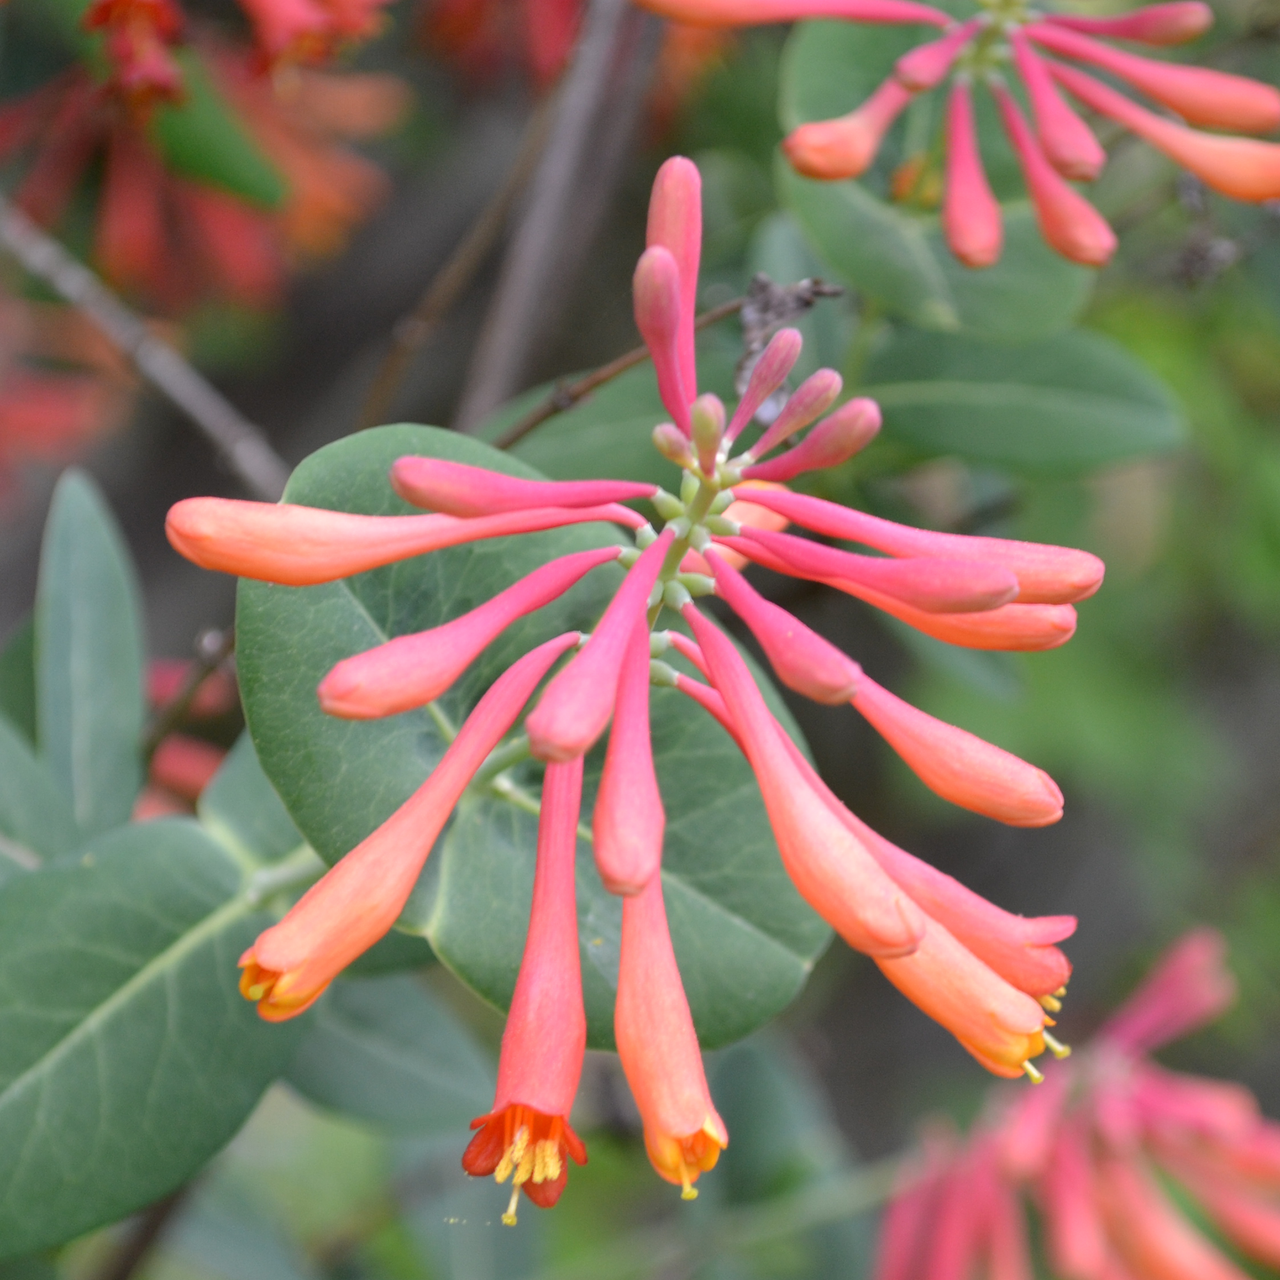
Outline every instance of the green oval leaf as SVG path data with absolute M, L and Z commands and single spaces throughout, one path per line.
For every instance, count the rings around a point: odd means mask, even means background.
M 183 819 L 128 826 L 100 840 L 73 864 L 52 866 L 12 879 L 0 887 L 0 1256 L 12 1256 L 51 1246 L 148 1203 L 185 1181 L 231 1137 L 291 1055 L 306 1023 L 281 1027 L 263 1023 L 237 990 L 236 958 L 271 918 L 253 910 L 242 895 L 237 867 L 196 824 Z
M 464 1133 L 474 1117 L 486 1113 L 492 1102 L 495 1077 L 492 1062 L 462 1025 L 421 981 L 407 975 L 338 982 L 321 1005 L 289 1068 L 286 1079 L 305 1096 L 323 1106 L 393 1129 L 403 1136 Z
M 94 483 L 82 471 L 70 470 L 58 481 L 44 533 L 35 610 L 35 650 L 39 755 L 71 800 L 74 818 L 85 835 L 95 835 L 128 820 L 143 778 L 140 744 L 144 719 L 143 658 L 138 590 L 131 561 L 118 528 Z
M 902 329 L 869 361 L 862 391 L 882 404 L 885 434 L 932 454 L 951 454 L 995 463 L 1028 473 L 1056 475 L 1087 470 L 1126 458 L 1173 449 L 1183 441 L 1183 415 L 1165 386 L 1112 340 L 1080 330 L 1016 348 L 957 336 Z
M 71 852 L 80 842 L 80 835 L 71 814 L 67 798 L 44 766 L 34 755 L 25 740 L 4 721 L 0 719 L 0 880 L 14 869 L 33 869 L 44 857 L 54 857 Z
M 937 215 L 914 212 L 886 200 L 888 176 L 901 158 L 930 148 L 937 129 L 942 96 L 922 94 L 891 134 L 873 168 L 860 182 L 821 182 L 799 176 L 779 153 L 775 173 L 780 195 L 837 277 L 878 301 L 893 314 L 927 328 L 964 331 L 1011 343 L 1043 338 L 1072 324 L 1088 301 L 1096 272 L 1064 260 L 1043 243 L 1031 208 L 1022 198 L 1004 206 L 1005 242 L 1001 261 L 990 268 L 975 271 L 958 262 L 947 247 Z M 891 71 L 898 56 L 929 36 L 915 29 L 825 21 L 797 24 L 784 53 L 779 108 L 784 127 L 841 115 L 857 107 Z M 1017 168 L 997 125 L 986 93 L 976 95 L 982 150 L 996 190 L 1006 199 L 1023 191 Z
M 609 527 L 580 527 L 450 549 L 333 584 L 299 589 L 241 581 L 237 616 L 238 664 L 247 718 L 264 768 L 305 837 L 328 861 L 336 861 L 390 815 L 426 777 L 446 748 L 441 723 L 458 725 L 495 678 L 529 647 L 567 629 L 590 629 L 621 578 L 614 566 L 596 571 L 559 601 L 514 625 L 489 648 L 432 712 L 413 712 L 379 721 L 345 722 L 322 715 L 314 688 L 334 662 L 397 635 L 440 624 L 479 604 L 553 556 L 616 539 Z M 781 865 L 751 772 L 719 727 L 680 695 L 658 693 L 653 701 L 656 758 L 669 820 L 664 874 L 676 950 L 700 1034 L 709 1045 L 737 1038 L 778 1012 L 796 993 L 830 934 L 794 891 Z M 526 928 L 535 846 L 538 770 L 526 765 L 516 775 L 517 790 L 504 799 L 491 790 L 467 796 L 428 865 L 405 919 L 421 929 L 440 958 L 488 1001 L 505 1008 L 515 983 Z M 291 501 L 385 515 L 413 510 L 396 498 L 385 477 L 392 462 L 403 454 L 419 452 L 524 475 L 536 472 L 472 439 L 430 428 L 399 426 L 364 432 L 328 446 L 299 466 L 286 493 Z M 579 907 L 590 1043 L 610 1047 L 620 907 L 601 887 L 584 842 L 579 859 Z M 583 822 L 588 825 L 595 775 L 590 764 Z

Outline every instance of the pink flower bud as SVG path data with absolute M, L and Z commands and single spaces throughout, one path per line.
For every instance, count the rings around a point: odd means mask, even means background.
M 877 956 L 908 954 L 917 944 L 928 922 L 913 902 L 884 874 L 861 843 L 821 803 L 793 763 L 779 736 L 778 728 L 742 658 L 728 639 L 690 604 L 682 612 L 693 629 L 756 776 L 785 867 L 801 896 L 855 949 Z
M 1106 163 L 1106 153 L 1089 128 L 1063 99 L 1045 65 L 1019 29 L 1009 33 L 1016 65 L 1027 91 L 1041 145 L 1048 160 L 1059 172 L 1069 179 L 1091 181 L 1097 177 Z
M 520 1190 L 541 1208 L 555 1205 L 567 1181 L 567 1158 L 585 1165 L 587 1152 L 568 1122 L 585 1059 L 586 1023 L 581 982 L 575 889 L 575 862 L 582 782 L 582 759 L 548 765 L 544 781 L 530 922 L 522 960 L 503 1036 L 493 1110 L 472 1123 L 479 1130 L 463 1155 L 463 1168 L 474 1177 L 492 1173 L 500 1183 L 511 1177 L 512 1194 L 503 1222 L 514 1226 Z
M 1061 819 L 1063 802 L 1061 791 L 1047 774 L 1007 752 L 955 726 L 951 726 L 906 703 L 863 675 L 851 702 L 860 711 L 929 788 L 955 804 L 1015 826 L 1033 827 L 1048 825 Z
M 548 685 L 534 711 L 527 717 L 526 726 L 534 756 L 546 761 L 564 761 L 586 753 L 603 732 L 614 709 L 619 672 L 634 627 L 644 614 L 674 534 L 669 528 L 639 557 L 610 603 L 589 641 Z
M 725 434 L 731 443 L 751 420 L 764 401 L 783 384 L 799 356 L 804 342 L 798 330 L 784 327 L 773 336 L 753 366 L 746 391 L 736 408 Z
M 644 0 L 641 7 L 678 22 L 708 26 L 722 26 L 772 24 L 821 17 L 840 18 L 851 22 L 924 24 L 947 27 L 954 21 L 949 14 L 928 5 L 906 0 Z
M 749 451 L 752 458 L 762 458 L 792 435 L 806 427 L 829 409 L 839 395 L 843 384 L 841 376 L 835 370 L 824 368 L 817 371 L 804 381 L 788 399 L 778 416 Z
M 1109 1251 L 1101 1216 L 1087 1129 L 1081 1121 L 1073 1121 L 1060 1126 L 1040 1184 L 1040 1191 L 1045 1211 L 1047 1252 L 1055 1273 L 1067 1277 L 1106 1276 Z
M 654 496 L 655 485 L 625 481 L 541 481 L 525 479 L 482 468 L 426 457 L 408 456 L 394 462 L 390 475 L 392 487 L 400 497 L 419 507 L 460 517 L 477 517 L 501 512 L 553 507 L 582 508 Z
M 1072 261 L 1091 266 L 1102 266 L 1111 258 L 1117 243 L 1114 233 L 1101 215 L 1054 170 L 1038 146 L 1013 98 L 1004 87 L 993 86 L 992 91 L 1000 109 L 1007 133 L 1018 157 L 1043 237 L 1054 250 Z
M 744 483 L 735 490 L 738 497 L 778 513 L 824 536 L 852 540 L 899 557 L 924 557 L 978 560 L 1007 567 L 1019 578 L 1019 603 L 1065 603 L 1083 599 L 1097 592 L 1106 568 L 1096 556 L 1076 549 L 990 537 L 935 532 L 895 523 L 830 501 L 793 493 L 781 487 L 759 488 Z
M 169 733 L 159 743 L 151 759 L 148 774 L 151 783 L 187 800 L 196 801 L 219 770 L 227 754 L 225 750 L 201 739 L 178 733 Z
M 664 162 L 655 178 L 649 206 L 646 243 L 648 247 L 661 246 L 671 252 L 677 266 L 680 298 L 677 346 L 683 389 L 690 400 L 697 392 L 694 327 L 702 234 L 701 179 L 697 166 L 686 157 L 674 156 Z
M 1151 113 L 1115 91 L 1074 68 L 1052 64 L 1052 73 L 1080 102 L 1117 121 L 1198 177 L 1210 187 L 1234 199 L 1255 202 L 1280 198 L 1280 145 L 1252 139 L 1203 134 Z
M 1171 2 L 1146 6 L 1125 14 L 1106 17 L 1087 17 L 1071 14 L 1049 14 L 1043 19 L 1047 23 L 1087 34 L 1126 39 L 1159 46 L 1180 44 L 1196 38 L 1208 30 L 1213 21 L 1213 12 L 1209 5 L 1197 0 L 1171 0 Z
M 1221 934 L 1210 928 L 1198 928 L 1187 933 L 1167 951 L 1138 988 L 1104 1026 L 1098 1034 L 1132 1054 L 1145 1053 L 1177 1039 L 1217 1018 L 1236 998 L 1236 983 L 1225 962 L 1226 944 Z
M 848 402 L 814 427 L 797 446 L 771 459 L 745 468 L 743 474 L 750 480 L 785 482 L 804 472 L 829 468 L 841 465 L 868 445 L 880 431 L 881 421 L 879 406 L 871 399 L 857 398 Z
M 913 96 L 895 78 L 890 77 L 854 112 L 832 120 L 802 124 L 784 139 L 783 149 L 792 166 L 803 176 L 824 180 L 835 180 L 858 177 L 871 165 L 888 129 Z
M 665 816 L 653 761 L 649 714 L 650 667 L 649 628 L 643 619 L 634 628 L 620 671 L 612 728 L 593 815 L 593 841 L 596 866 L 605 888 L 614 894 L 635 895 L 657 876 L 662 852 Z
M 694 457 L 688 438 L 672 423 L 663 423 L 653 428 L 652 439 L 655 449 L 670 461 L 683 468 L 691 468 L 694 464 Z
M 615 1008 L 615 1033 L 619 1057 L 643 1122 L 646 1149 L 654 1169 L 667 1181 L 682 1186 L 686 1200 L 697 1196 L 691 1185 L 703 1172 L 713 1167 L 728 1141 L 728 1133 L 713 1103 L 706 1082 L 698 1040 L 672 948 L 659 875 L 654 875 L 638 895 L 624 900 L 618 987 Z
M 1116 49 L 1059 25 L 1036 23 L 1025 27 L 1026 35 L 1053 52 L 1097 66 L 1121 78 L 1161 104 L 1172 109 L 1193 125 L 1258 133 L 1269 132 L 1280 126 L 1280 91 L 1261 82 L 1209 68 L 1156 61 Z
M 420 633 L 402 636 L 337 663 L 317 687 L 318 700 L 326 714 L 351 719 L 379 718 L 426 705 L 448 690 L 484 648 L 514 621 L 558 598 L 593 568 L 616 559 L 621 549 L 610 547 L 572 554 L 547 564 L 483 604 L 448 623 Z
M 863 584 L 839 577 L 811 576 L 749 538 L 717 538 L 717 545 L 726 545 L 754 561 L 777 572 L 818 581 L 865 601 L 926 634 L 950 643 L 972 648 L 1001 651 L 1034 651 L 1057 647 L 1067 642 L 1075 632 L 1077 613 L 1071 606 L 1007 604 L 988 611 L 969 613 L 929 613 Z
M 640 259 L 633 277 L 633 297 L 636 323 L 653 359 L 660 395 L 676 426 L 688 437 L 690 431 L 689 405 L 696 391 L 696 383 L 691 386 L 685 381 L 681 351 L 681 279 L 675 257 L 664 246 L 655 246 L 647 249 Z
M 949 247 L 960 261 L 974 269 L 992 266 L 1001 256 L 1003 240 L 1002 217 L 999 204 L 992 192 L 981 162 L 969 85 L 962 79 L 957 79 L 949 97 L 947 120 L 946 183 L 942 220 Z
M 839 705 L 852 697 L 860 677 L 860 668 L 831 643 L 811 630 L 787 611 L 765 600 L 731 567 L 715 551 L 708 551 L 706 558 L 715 576 L 717 592 L 748 626 L 764 650 L 775 672 L 784 685 L 820 703 Z
M 972 560 L 952 560 L 923 558 L 893 559 L 866 556 L 840 551 L 793 535 L 743 527 L 741 540 L 749 540 L 762 546 L 785 565 L 793 566 L 799 576 L 814 578 L 836 578 L 866 586 L 919 609 L 937 613 L 987 612 L 1013 599 L 1018 591 L 1017 577 L 1005 566 Z
M 963 49 L 984 24 L 979 16 L 961 24 L 938 40 L 918 46 L 899 59 L 895 66 L 895 76 L 904 87 L 914 93 L 935 88 L 942 82 Z
M 698 397 L 691 407 L 691 422 L 692 438 L 703 473 L 714 474 L 719 446 L 724 433 L 725 421 L 725 407 L 715 394 L 708 393 Z
M 646 523 L 640 514 L 618 505 L 573 509 L 550 508 L 511 512 L 471 519 L 436 514 L 417 516 L 373 516 L 295 505 L 200 497 L 183 500 L 170 509 L 166 522 L 167 539 L 178 552 L 201 567 L 289 586 L 304 586 L 333 581 L 424 553 L 489 538 L 596 521 L 611 521 L 636 529 Z
M 515 663 L 487 690 L 425 783 L 394 814 L 312 886 L 279 923 L 264 931 L 241 959 L 241 993 L 258 1003 L 260 1016 L 272 1022 L 293 1017 L 311 1005 L 340 971 L 387 933 L 400 914 L 431 849 L 471 778 L 507 731 L 552 663 L 578 640 L 577 633 L 569 633 L 542 644 Z

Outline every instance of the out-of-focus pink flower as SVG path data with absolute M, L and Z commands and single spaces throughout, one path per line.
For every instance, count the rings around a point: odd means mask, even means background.
M 943 228 L 953 252 L 966 266 L 991 266 L 1000 256 L 999 210 L 987 186 L 971 122 L 970 86 L 985 85 L 996 98 L 1047 242 L 1064 257 L 1101 267 L 1115 250 L 1115 238 L 1100 215 L 1062 179 L 1093 180 L 1105 162 L 1105 153 L 1090 130 L 1058 93 L 1052 78 L 1076 69 L 1042 59 L 1029 45 L 1106 70 L 1194 126 L 1263 134 L 1280 127 L 1280 92 L 1270 85 L 1216 70 L 1154 60 L 1106 45 L 1095 35 L 1170 46 L 1199 36 L 1212 21 L 1211 9 L 1195 0 L 1149 5 L 1128 14 L 1102 18 L 1034 12 L 1016 16 L 984 10 L 963 22 L 928 7 L 878 0 L 640 0 L 644 7 L 681 20 L 730 27 L 804 18 L 836 18 L 865 23 L 920 22 L 944 28 L 943 34 L 900 58 L 893 73 L 856 110 L 839 118 L 800 124 L 784 139 L 783 150 L 798 173 L 821 181 L 857 178 L 869 168 L 894 121 L 914 96 L 952 81 L 945 139 L 947 151 Z M 1083 93 L 1062 75 L 1060 79 L 1081 102 L 1129 128 L 1226 195 L 1249 202 L 1280 198 L 1280 145 L 1203 134 L 1155 116 L 1125 96 L 1086 78 Z M 1033 134 L 1002 80 L 1009 54 L 1032 104 L 1036 130 Z M 918 188 L 919 165 L 913 157 L 901 171 L 907 180 L 893 185 L 895 199 Z
M 1042 1227 L 1041 1242 L 1052 1275 L 1069 1280 L 1242 1280 L 1247 1273 L 1189 1219 L 1169 1187 L 1170 1180 L 1189 1196 L 1239 1254 L 1270 1267 L 1280 1263 L 1280 1167 L 1267 1158 L 1251 1165 L 1247 1152 L 1280 1151 L 1280 1125 L 1261 1117 L 1252 1095 L 1239 1085 L 1166 1071 L 1149 1062 L 1145 1053 L 1218 1017 L 1233 997 L 1234 981 L 1225 967 L 1223 940 L 1211 930 L 1199 928 L 1175 944 L 1128 1001 L 1081 1051 L 1048 1069 L 1043 1090 L 1017 1096 L 996 1094 L 965 1147 L 928 1144 L 925 1173 L 904 1182 L 884 1216 L 879 1280 L 947 1280 L 966 1273 L 954 1266 L 956 1248 L 912 1249 L 903 1228 L 930 1210 L 939 1216 L 934 1238 L 945 1236 L 949 1194 L 957 1197 L 956 1217 L 970 1223 L 976 1239 L 964 1242 L 964 1257 L 976 1262 L 985 1246 L 991 1275 L 1021 1279 L 1034 1274 L 1026 1246 L 1025 1199 L 1035 1204 Z
M 182 30 L 182 12 L 169 0 L 92 0 L 81 20 L 85 30 L 104 32 L 107 59 L 111 67 L 114 86 L 135 111 L 144 112 L 157 101 L 179 101 L 183 94 L 182 75 L 168 48 Z

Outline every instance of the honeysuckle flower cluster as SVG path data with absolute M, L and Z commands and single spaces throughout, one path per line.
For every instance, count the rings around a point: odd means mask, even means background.
M 1224 965 L 1224 942 L 1214 931 L 1200 928 L 1172 946 L 1143 983 L 1081 1053 L 1048 1069 L 1044 1089 L 1015 1098 L 998 1096 L 968 1142 L 960 1147 L 940 1133 L 930 1136 L 920 1157 L 906 1173 L 884 1219 L 874 1280 L 954 1280 L 985 1264 L 986 1274 L 1006 1280 L 1031 1280 L 1036 1274 L 1029 1245 L 1025 1205 L 1033 1207 L 1051 1274 L 1061 1280 L 1245 1280 L 1247 1272 L 1185 1217 L 1174 1187 L 1193 1200 L 1221 1237 L 1244 1256 L 1268 1267 L 1280 1267 L 1280 1125 L 1261 1117 L 1254 1095 L 1238 1084 L 1169 1071 L 1147 1055 L 1216 1018 L 1234 999 L 1235 985 Z
M 784 328 L 767 344 L 732 415 L 714 394 L 698 394 L 693 325 L 701 238 L 700 176 L 691 161 L 676 157 L 661 167 L 650 204 L 647 247 L 635 272 L 635 311 L 671 421 L 654 428 L 655 446 L 682 470 L 677 494 L 639 481 L 535 481 L 431 457 L 401 457 L 390 470 L 393 490 L 429 515 L 375 516 L 211 498 L 186 499 L 170 511 L 167 534 L 178 551 L 205 567 L 296 587 L 326 582 L 452 545 L 601 520 L 629 531 L 634 544 L 580 551 L 549 562 L 466 615 L 339 661 L 318 686 L 321 707 L 335 717 L 380 718 L 436 699 L 510 623 L 550 602 L 600 565 L 620 563 L 628 572 L 591 634 L 563 633 L 527 653 L 490 686 L 419 791 L 320 880 L 244 955 L 242 990 L 270 1021 L 306 1010 L 340 971 L 392 927 L 457 801 L 561 660 L 522 723 L 529 751 L 546 766 L 530 927 L 503 1043 L 496 1099 L 462 1161 L 468 1172 L 512 1179 L 511 1221 L 520 1187 L 538 1205 L 554 1203 L 583 1147 L 569 1124 L 586 1042 L 573 883 L 584 754 L 609 733 L 591 828 L 602 883 L 624 901 L 615 1037 L 656 1171 L 686 1193 L 729 1140 L 707 1088 L 696 1034 L 667 930 L 660 873 L 665 819 L 649 734 L 650 687 L 672 686 L 701 704 L 737 742 L 755 772 L 783 863 L 803 898 L 853 947 L 873 957 L 888 978 L 998 1076 L 1042 1078 L 1033 1060 L 1047 1048 L 1065 1053 L 1048 1031 L 1071 967 L 1056 945 L 1074 931 L 1072 917 L 1014 917 L 878 835 L 840 804 L 772 714 L 743 657 L 698 600 L 715 595 L 751 630 L 784 685 L 823 703 L 856 707 L 933 790 L 962 806 L 1018 826 L 1041 826 L 1062 815 L 1062 793 L 1043 771 L 896 698 L 832 644 L 759 594 L 739 570 L 748 561 L 836 587 L 947 641 L 979 648 L 1037 650 L 1065 643 L 1076 626 L 1073 604 L 1098 589 L 1104 566 L 1082 550 L 918 530 L 789 490 L 784 482 L 807 470 L 841 464 L 876 435 L 879 410 L 865 398 L 838 405 L 841 377 L 825 368 L 802 382 L 752 444 L 754 415 L 784 384 L 800 353 L 800 334 Z M 886 553 L 866 556 L 784 531 L 787 522 Z M 649 502 L 655 524 L 625 503 Z M 701 679 L 666 661 L 680 654 Z M 685 628 L 657 626 L 666 612 Z M 809 427 L 794 448 L 774 452 Z
M 1106 163 L 1106 151 L 1065 96 L 1138 136 L 1223 195 L 1255 203 L 1280 197 L 1280 144 L 1202 131 L 1266 134 L 1280 126 L 1280 93 L 1272 86 L 1218 70 L 1151 59 L 1109 45 L 1097 36 L 1162 47 L 1193 40 L 1212 24 L 1212 10 L 1199 0 L 1171 0 L 1112 17 L 1042 12 L 1020 0 L 978 0 L 977 14 L 963 21 L 917 0 L 641 0 L 645 7 L 681 21 L 733 25 L 823 17 L 870 23 L 925 24 L 942 33 L 899 59 L 892 74 L 855 111 L 836 119 L 800 125 L 782 144 L 793 167 L 807 177 L 830 180 L 858 177 L 870 167 L 890 126 L 916 96 L 949 85 L 945 117 L 945 168 L 942 225 L 953 254 L 970 267 L 987 267 L 999 259 L 1002 247 L 1002 213 L 982 167 L 972 93 L 980 87 L 991 94 L 1017 159 L 1044 238 L 1055 251 L 1073 261 L 1100 267 L 1117 247 L 1113 229 L 1070 182 L 1095 180 Z M 1073 63 L 1105 72 L 1177 118 L 1150 110 Z M 901 173 L 906 190 L 920 189 L 924 157 L 912 157 Z M 1029 123 L 1006 78 L 1015 72 L 1032 112 Z

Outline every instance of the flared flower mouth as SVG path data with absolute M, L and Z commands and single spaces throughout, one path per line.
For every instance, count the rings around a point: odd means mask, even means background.
M 493 1176 L 500 1185 L 511 1179 L 511 1198 L 501 1220 L 507 1225 L 516 1225 L 518 1200 L 521 1189 L 538 1207 L 551 1207 L 557 1202 L 567 1182 L 568 1158 L 581 1166 L 587 1163 L 586 1148 L 565 1117 L 545 1114 L 521 1104 L 512 1104 L 499 1111 L 476 1118 L 471 1127 L 478 1130 L 462 1157 L 463 1168 L 472 1176 Z
M 721 1152 L 728 1144 L 728 1136 L 718 1116 L 713 1113 L 707 1117 L 702 1127 L 692 1134 L 677 1136 L 652 1133 L 646 1127 L 645 1136 L 646 1149 L 654 1169 L 670 1183 L 681 1186 L 683 1199 L 689 1200 L 697 1198 L 697 1191 L 693 1184 L 701 1174 L 715 1167 Z

